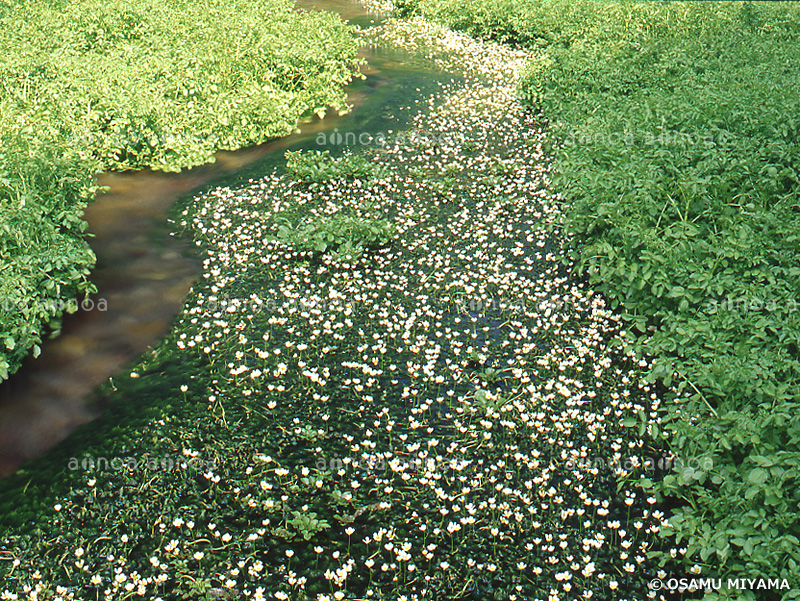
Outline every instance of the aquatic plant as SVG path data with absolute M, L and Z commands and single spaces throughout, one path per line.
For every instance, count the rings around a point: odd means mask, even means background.
M 286 153 L 286 170 L 292 177 L 307 183 L 319 183 L 334 179 L 354 180 L 352 179 L 371 180 L 387 176 L 386 171 L 377 164 L 368 160 L 362 155 L 347 153 L 340 156 L 334 156 L 328 151 L 295 151 Z
M 652 434 L 660 401 L 656 389 L 639 377 L 649 364 L 625 350 L 620 320 L 586 284 L 570 278 L 562 263 L 559 204 L 549 188 L 545 127 L 516 100 L 514 73 L 526 56 L 416 21 L 369 32 L 377 43 L 398 44 L 427 53 L 443 47 L 448 69 L 470 66 L 468 83 L 444 86 L 410 125 L 428 132 L 469 131 L 475 141 L 467 148 L 456 138 L 434 150 L 403 141 L 369 157 L 387 168 L 388 177 L 373 181 L 333 179 L 312 186 L 276 172 L 240 188 L 215 188 L 187 206 L 181 225 L 192 231 L 204 256 L 203 273 L 160 354 L 185 367 L 182 384 L 171 382 L 155 415 L 127 420 L 122 433 L 97 443 L 131 454 L 179 451 L 184 458 L 174 470 L 63 474 L 34 485 L 24 482 L 26 494 L 49 499 L 36 520 L 5 531 L 0 542 L 0 596 L 36 591 L 38 599 L 142 596 L 159 599 L 217 596 L 325 601 L 348 599 L 507 599 L 511 601 L 666 598 L 645 587 L 658 570 L 649 557 L 666 517 L 655 498 L 641 487 L 657 475 L 646 459 L 662 451 Z M 274 236 L 283 215 L 309 219 L 366 214 L 393 223 L 393 243 L 353 257 L 299 252 Z M 163 381 L 166 369 L 151 358 L 117 394 Z M 214 462 L 202 473 L 189 468 L 191 457 Z M 504 78 L 473 76 L 499 65 Z M 68 490 L 51 498 L 54 479 Z M 445 176 L 457 182 L 445 190 L 436 185 Z
M 519 87 L 520 97 L 551 123 L 549 150 L 554 160 L 553 183 L 563 202 L 565 230 L 572 235 L 570 258 L 577 274 L 585 278 L 625 317 L 628 345 L 655 358 L 648 379 L 683 395 L 664 399 L 661 415 L 670 445 L 679 456 L 703 457 L 712 470 L 677 469 L 653 489 L 678 504 L 663 531 L 688 548 L 687 561 L 701 565 L 704 574 L 792 579 L 799 561 L 800 517 L 797 513 L 800 446 L 798 408 L 800 385 L 800 256 L 797 251 L 800 234 L 800 148 L 798 138 L 800 52 L 794 42 L 800 29 L 800 9 L 786 2 L 597 2 L 565 0 L 402 0 L 404 9 L 485 38 L 496 39 L 538 51 Z M 754 599 L 755 592 L 741 592 L 741 599 Z M 798 593 L 782 591 L 783 599 L 795 598 Z

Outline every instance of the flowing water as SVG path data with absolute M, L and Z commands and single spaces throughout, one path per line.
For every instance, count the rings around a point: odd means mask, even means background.
M 109 189 L 87 208 L 85 215 L 92 235 L 90 243 L 99 260 L 91 278 L 99 290 L 89 306 L 65 318 L 60 336 L 44 343 L 41 357 L 28 360 L 19 372 L 0 386 L 0 476 L 9 475 L 24 462 L 39 455 L 103 412 L 104 400 L 97 387 L 113 378 L 130 377 L 125 367 L 165 336 L 200 270 L 200 260 L 191 250 L 191 242 L 172 235 L 168 218 L 171 207 L 197 190 L 210 185 L 241 183 L 264 174 L 283 163 L 283 154 L 287 149 L 312 148 L 340 151 L 346 143 L 365 143 L 378 134 L 390 134 L 404 124 L 400 108 L 430 94 L 442 80 L 450 76 L 415 61 L 403 50 L 363 47 L 360 54 L 368 62 L 363 71 L 366 79 L 353 82 L 347 91 L 354 110 L 343 117 L 333 113 L 303 124 L 299 133 L 257 147 L 218 154 L 215 163 L 175 174 L 146 171 L 102 174 L 98 181 Z M 369 13 L 355 0 L 300 0 L 298 7 L 308 10 L 327 10 L 339 13 L 345 20 L 362 27 L 378 23 L 383 17 Z

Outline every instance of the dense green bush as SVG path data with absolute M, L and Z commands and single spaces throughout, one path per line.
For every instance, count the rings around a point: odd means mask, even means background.
M 79 215 L 96 190 L 91 164 L 73 155 L 61 153 L 51 145 L 44 143 L 34 144 L 0 130 L 0 380 L 5 379 L 31 349 L 37 356 L 42 336 L 42 327 L 49 325 L 55 330 L 63 309 L 69 310 L 68 300 L 92 289 L 87 278 L 95 257 L 82 236 L 86 225 Z
M 797 513 L 800 477 L 800 253 L 800 147 L 798 137 L 800 106 L 800 53 L 795 42 L 800 26 L 800 9 L 786 3 L 659 3 L 492 0 L 407 0 L 402 7 L 483 37 L 540 49 L 521 85 L 521 95 L 550 121 L 553 135 L 554 184 L 564 200 L 567 229 L 574 235 L 572 258 L 577 268 L 624 312 L 635 332 L 631 342 L 656 358 L 651 376 L 685 394 L 665 409 L 669 441 L 680 456 L 711 458 L 715 467 L 708 472 L 687 468 L 660 483 L 660 491 L 681 500 L 671 519 L 672 531 L 687 546 L 690 559 L 734 576 L 793 577 L 799 562 L 800 518 Z
M 321 114 L 329 107 L 346 110 L 345 84 L 358 72 L 357 43 L 340 18 L 329 13 L 296 11 L 292 0 L 245 0 L 234 3 L 216 0 L 199 4 L 181 0 L 37 0 L 31 1 L 8 0 L 0 8 L 0 102 L 0 372 L 0 381 L 16 368 L 29 349 L 36 351 L 44 327 L 58 319 L 68 299 L 90 287 L 85 275 L 95 259 L 82 238 L 82 209 L 93 196 L 92 174 L 97 169 L 151 168 L 172 171 L 211 161 L 216 150 L 240 148 L 290 133 L 304 115 Z
M 38 129 L 42 123 L 56 123 L 74 137 L 74 143 L 88 144 L 106 166 L 117 168 L 150 167 L 173 171 L 212 160 L 215 150 L 236 148 L 290 133 L 302 116 L 331 107 L 344 110 L 347 104 L 342 88 L 355 75 L 357 44 L 339 18 L 329 13 L 295 11 L 291 0 L 250 0 L 234 3 L 217 0 L 200 4 L 184 0 L 119 2 L 115 0 L 62 0 L 20 3 L 3 18 L 0 39 L 1 47 L 19 49 L 0 58 L 0 76 L 6 101 L 19 115 L 18 120 Z

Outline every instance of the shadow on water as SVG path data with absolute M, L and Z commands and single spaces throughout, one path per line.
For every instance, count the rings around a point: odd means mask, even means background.
M 92 299 L 94 307 L 65 317 L 60 337 L 44 342 L 40 358 L 27 360 L 20 371 L 0 386 L 0 476 L 8 476 L 23 463 L 39 455 L 103 412 L 105 401 L 93 391 L 113 377 L 128 377 L 124 368 L 165 336 L 201 269 L 199 258 L 191 250 L 191 241 L 171 235 L 168 218 L 171 207 L 203 187 L 223 184 L 233 186 L 264 175 L 283 162 L 283 153 L 288 149 L 313 148 L 341 151 L 336 134 L 365 134 L 388 133 L 403 126 L 402 107 L 433 92 L 447 74 L 410 62 L 409 55 L 398 49 L 363 47 L 360 55 L 367 60 L 366 79 L 353 82 L 347 89 L 354 111 L 342 117 L 332 112 L 323 119 L 314 118 L 303 124 L 299 133 L 252 148 L 217 154 L 215 163 L 174 174 L 147 171 L 101 174 L 98 182 L 109 188 L 85 212 L 98 262 L 92 278 L 99 291 Z M 368 13 L 354 0 L 300 0 L 297 7 L 333 11 L 360 27 L 378 24 L 382 17 Z

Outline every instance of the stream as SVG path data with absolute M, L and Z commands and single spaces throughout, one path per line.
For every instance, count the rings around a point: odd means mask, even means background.
M 260 177 L 283 164 L 285 151 L 312 148 L 339 152 L 350 143 L 355 151 L 377 134 L 388 134 L 401 128 L 405 121 L 402 109 L 436 90 L 441 80 L 452 78 L 431 65 L 418 64 L 406 50 L 363 46 L 359 55 L 368 62 L 362 71 L 366 78 L 352 82 L 347 91 L 353 110 L 342 117 L 332 111 L 322 119 L 313 118 L 300 125 L 300 132 L 256 147 L 216 154 L 216 161 L 178 174 L 146 171 L 100 174 L 98 183 L 109 188 L 84 211 L 98 263 L 91 276 L 98 290 L 86 308 L 64 318 L 61 335 L 43 343 L 41 357 L 28 359 L 16 374 L 0 385 L 0 477 L 10 475 L 25 462 L 43 454 L 79 427 L 102 415 L 105 400 L 97 388 L 111 379 L 131 377 L 126 368 L 167 334 L 201 270 L 201 262 L 188 239 L 175 236 L 169 218 L 171 207 L 209 186 L 242 184 Z M 308 10 L 329 10 L 361 28 L 379 24 L 384 17 L 371 13 L 354 0 L 300 0 L 297 7 Z

